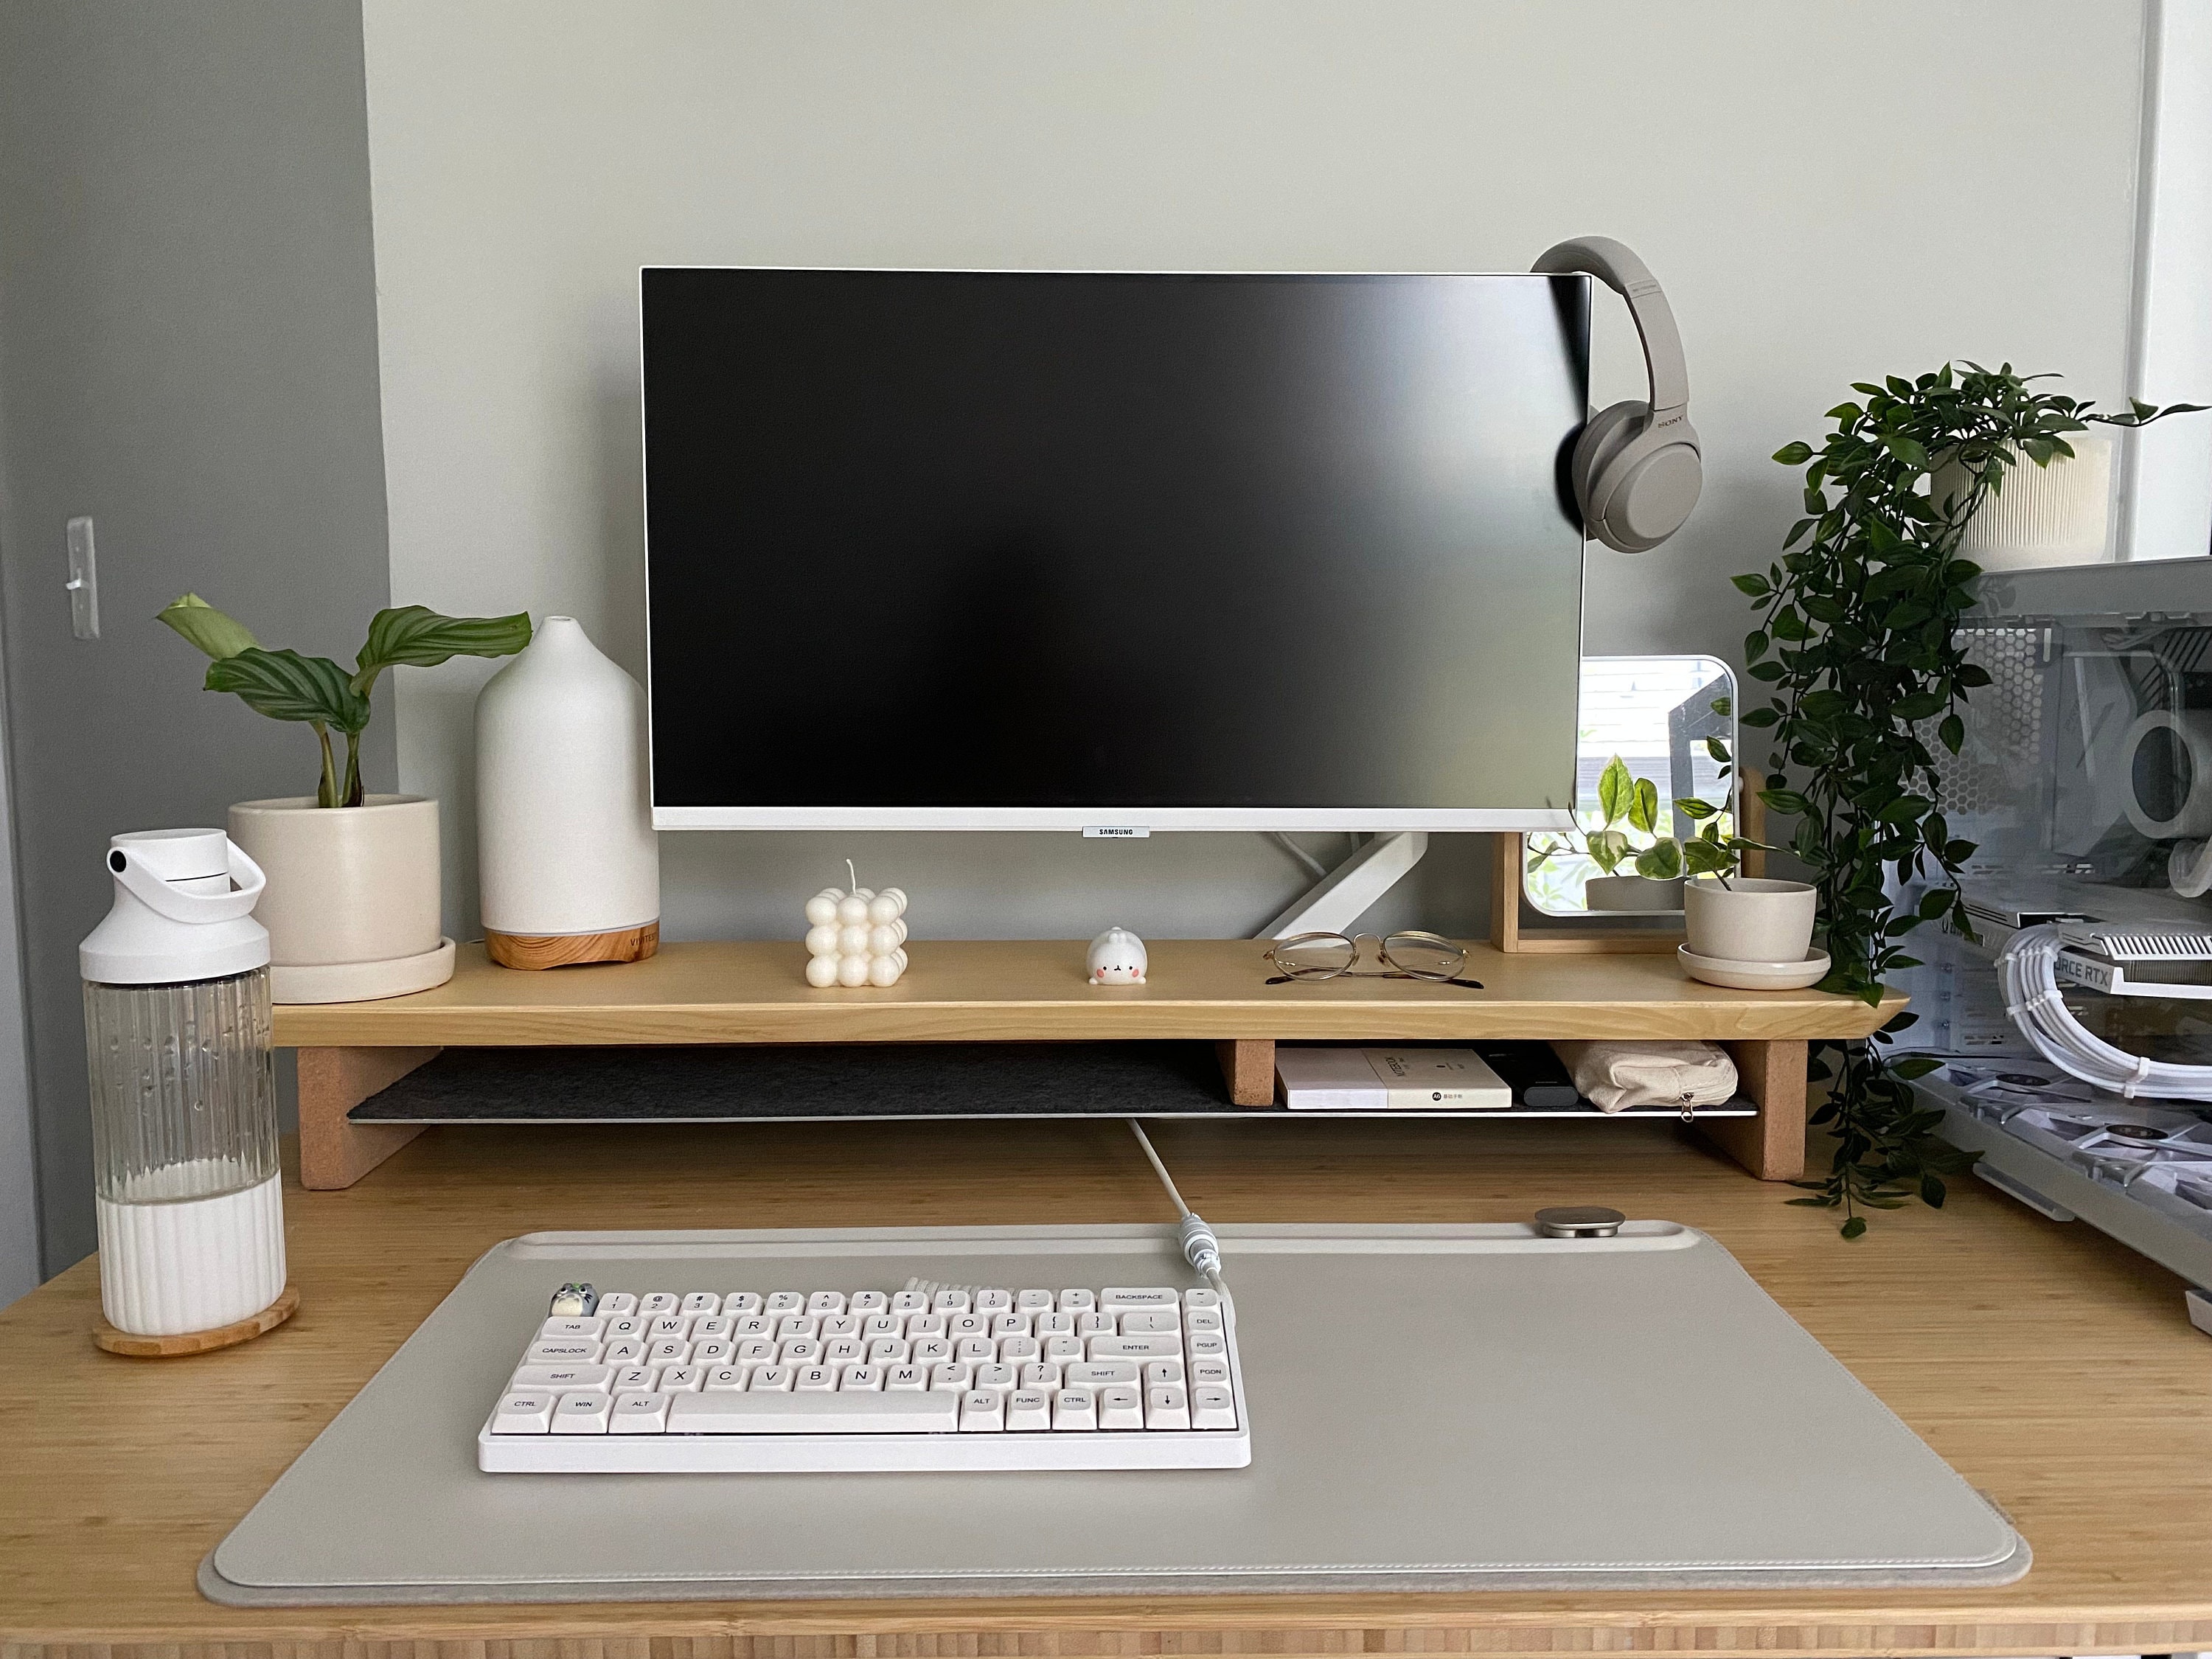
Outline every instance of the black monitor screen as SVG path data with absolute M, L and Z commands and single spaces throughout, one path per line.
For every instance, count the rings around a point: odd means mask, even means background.
M 1075 810 L 1100 822 L 1413 827 L 1502 827 L 1516 814 L 1544 823 L 1572 799 L 1583 544 L 1564 462 L 1586 412 L 1588 282 L 1577 276 L 1048 274 L 649 268 L 641 279 L 653 792 L 664 823 L 990 823 L 1024 809 Z

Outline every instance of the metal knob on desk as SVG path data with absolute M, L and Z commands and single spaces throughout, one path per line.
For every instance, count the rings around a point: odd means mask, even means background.
M 1538 1210 L 1533 1219 L 1540 1235 L 1558 1238 L 1613 1237 L 1627 1218 L 1620 1211 L 1602 1206 L 1554 1206 Z

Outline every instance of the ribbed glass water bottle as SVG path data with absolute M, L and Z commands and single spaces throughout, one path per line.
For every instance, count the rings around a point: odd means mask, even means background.
M 262 872 L 218 830 L 138 832 L 113 838 L 106 862 L 115 882 L 114 908 L 80 947 L 94 1131 L 103 1310 L 112 1326 L 132 1335 L 164 1336 L 210 1331 L 253 1316 L 279 1298 L 285 1276 L 266 932 L 250 915 L 264 885 Z

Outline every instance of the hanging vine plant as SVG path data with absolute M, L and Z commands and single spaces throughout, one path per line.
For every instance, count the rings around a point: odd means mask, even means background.
M 1990 676 L 1967 659 L 1958 633 L 1980 568 L 1955 551 L 1967 524 L 2015 465 L 2072 457 L 2066 436 L 2095 424 L 2130 428 L 2200 406 L 2134 404 L 2127 413 L 2099 414 L 2089 403 L 2031 387 L 2032 377 L 1970 365 L 1852 387 L 1861 396 L 1827 412 L 1834 429 L 1820 447 L 1793 441 L 1772 459 L 1804 471 L 1803 512 L 1768 571 L 1733 579 L 1761 614 L 1744 647 L 1749 675 L 1772 688 L 1770 705 L 1743 713 L 1742 726 L 1771 730 L 1773 747 L 1760 799 L 1797 822 L 1789 849 L 1811 872 L 1831 970 L 1821 988 L 1880 1005 L 1884 975 L 1919 963 L 1908 951 L 1912 931 L 1938 922 L 1972 937 L 1957 877 L 1976 844 L 1954 836 L 1942 810 L 1933 740 L 1954 755 L 1965 739 L 1961 703 Z M 1944 1180 L 1972 1160 L 1935 1137 L 1942 1114 L 1920 1105 L 1910 1083 L 1938 1064 L 1926 1056 L 1891 1056 L 1888 1045 L 1917 1017 L 1907 1011 L 1866 1041 L 1816 1042 L 1808 1076 L 1830 1086 L 1813 1122 L 1833 1126 L 1832 1166 L 1796 1204 L 1842 1209 L 1845 1239 L 1865 1231 L 1865 1210 L 1944 1202 Z M 1890 897 L 1895 885 L 1927 884 L 1917 907 L 1899 913 Z

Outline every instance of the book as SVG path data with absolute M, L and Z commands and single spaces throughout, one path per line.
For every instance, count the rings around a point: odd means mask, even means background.
M 1512 1091 L 1476 1052 L 1466 1048 L 1410 1048 L 1293 1047 L 1279 1044 L 1275 1051 L 1278 1099 L 1291 1109 L 1332 1111 L 1435 1109 L 1455 1110 L 1510 1109 Z

